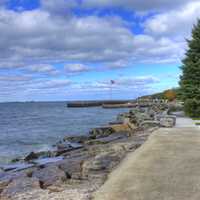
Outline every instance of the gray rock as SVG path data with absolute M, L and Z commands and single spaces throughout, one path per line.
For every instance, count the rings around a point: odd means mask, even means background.
M 82 167 L 83 171 L 83 177 L 93 177 L 93 175 L 104 173 L 110 171 L 121 159 L 123 155 L 118 152 L 112 151 L 114 152 L 107 152 L 101 153 L 93 158 L 89 160 L 84 162 Z
M 37 159 L 32 161 L 32 163 L 38 166 L 41 166 L 46 165 L 51 163 L 55 163 L 60 161 L 63 160 L 63 156 L 59 156 L 59 157 L 45 158 Z
M 82 157 L 67 159 L 63 160 L 59 165 L 59 168 L 62 170 L 67 174 L 68 174 L 70 178 L 75 179 L 81 179 L 82 175 L 82 165 L 84 161 L 85 160 L 89 157 L 84 156 L 86 157 Z
M 89 136 L 66 136 L 64 139 L 64 141 L 67 141 L 73 143 L 81 143 L 81 144 L 88 140 L 89 138 Z
M 6 186 L 3 190 L 1 194 L 1 198 L 10 198 L 14 199 L 14 197 L 16 194 L 25 192 L 29 190 L 36 189 L 40 189 L 40 185 L 38 179 L 34 178 L 22 177 L 21 178 L 15 179 Z
M 12 172 L 24 170 L 35 166 L 33 164 L 21 163 L 17 163 L 15 164 L 1 165 L 0 168 L 4 170 L 5 171 L 14 171 Z
M 29 161 L 34 159 L 38 159 L 39 158 L 38 154 L 37 154 L 33 152 L 31 152 L 31 153 L 27 155 L 24 159 L 25 161 Z
M 89 134 L 92 139 L 96 139 L 109 136 L 110 135 L 114 133 L 115 131 L 111 128 L 113 127 L 101 127 L 99 128 L 95 128 L 90 131 Z
M 140 124 L 140 128 L 141 127 L 145 129 L 156 127 L 160 127 L 160 122 L 159 121 L 147 120 L 148 121 L 144 121 Z
M 86 145 L 87 144 L 91 145 L 98 144 L 104 144 L 112 142 L 126 137 L 126 135 L 124 134 L 112 134 L 114 135 L 110 135 L 110 136 L 97 139 L 87 141 Z
M 57 148 L 59 152 L 59 150 L 63 151 L 64 150 L 69 151 L 74 149 L 78 149 L 83 147 L 83 145 L 78 143 L 74 143 L 67 141 L 63 141 L 65 142 L 61 142 L 57 144 Z
M 60 169 L 56 166 L 50 166 L 40 169 L 36 170 L 38 171 L 33 172 L 32 177 L 37 178 L 38 178 L 41 184 L 41 187 L 45 189 L 46 188 L 49 186 L 54 185 L 59 185 L 63 184 L 63 182 L 67 180 L 67 176 L 65 172 Z
M 172 116 L 164 116 L 160 118 L 160 125 L 163 127 L 169 128 L 175 126 L 176 122 L 176 117 Z

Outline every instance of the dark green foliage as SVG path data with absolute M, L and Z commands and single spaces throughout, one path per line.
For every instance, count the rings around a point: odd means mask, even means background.
M 192 33 L 192 38 L 191 40 L 187 40 L 188 44 L 188 49 L 186 53 L 185 59 L 181 62 L 183 62 L 182 71 L 183 72 L 181 77 L 180 78 L 180 94 L 181 98 L 185 103 L 185 109 L 186 113 L 190 116 L 194 115 L 196 116 L 200 116 L 200 107 L 199 109 L 200 103 L 199 105 L 200 99 L 200 21 L 199 19 L 197 25 L 194 26 Z M 188 107 L 190 106 L 191 108 Z
M 184 106 L 184 110 L 186 114 L 187 115 L 194 118 L 197 117 L 199 117 L 200 115 L 200 100 L 194 99 L 189 99 L 185 101 Z

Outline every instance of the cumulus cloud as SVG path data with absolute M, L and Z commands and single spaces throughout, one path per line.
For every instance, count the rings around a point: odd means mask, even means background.
M 114 80 L 114 84 L 112 84 L 113 91 L 114 90 L 119 90 L 121 91 L 134 89 L 135 90 L 140 90 L 147 89 L 151 88 L 153 84 L 159 83 L 161 81 L 157 78 L 152 76 L 135 76 L 137 77 L 131 76 L 127 76 L 119 78 L 118 78 Z M 75 85 L 75 87 L 83 90 L 92 91 L 105 91 L 110 90 L 111 86 L 111 80 L 102 80 L 104 81 L 88 82 L 87 82 L 81 85 Z
M 178 7 L 180 7 L 184 4 L 196 0 L 176 0 L 172 1 L 168 0 L 150 0 L 152 1 L 146 0 L 83 0 L 83 6 L 90 8 L 108 8 L 117 7 L 134 10 L 135 11 L 161 11 L 165 10 L 174 9 Z
M 181 59 L 184 54 L 186 46 L 185 39 L 189 34 L 193 24 L 200 15 L 200 2 L 193 0 L 177 0 L 173 1 L 165 0 L 154 0 L 150 1 L 142 0 L 83 0 L 81 5 L 75 0 L 41 0 L 41 4 L 39 8 L 32 10 L 23 10 L 19 11 L 9 10 L 2 6 L 5 2 L 0 2 L 0 28 L 1 32 L 0 43 L 0 72 L 7 70 L 12 76 L 8 75 L 0 76 L 0 80 L 1 84 L 0 93 L 6 94 L 15 92 L 31 94 L 32 91 L 45 94 L 57 90 L 64 92 L 69 88 L 72 90 L 78 90 L 107 91 L 109 88 L 109 81 L 98 81 L 90 83 L 81 83 L 77 84 L 73 83 L 69 80 L 63 79 L 66 73 L 75 75 L 88 72 L 92 70 L 121 69 L 125 67 L 142 63 L 170 63 L 177 64 Z M 100 16 L 88 13 L 87 15 L 77 15 L 72 11 L 78 4 L 80 9 L 87 8 L 106 8 L 121 7 L 138 12 L 144 12 L 149 13 L 156 11 L 142 22 L 141 27 L 145 29 L 139 33 L 133 34 L 139 30 L 134 30 L 134 26 L 129 26 L 127 21 L 119 16 L 113 15 Z M 142 91 L 142 87 L 148 89 L 159 81 L 151 77 L 127 77 L 116 80 L 115 90 L 132 89 Z M 74 64 L 66 64 L 63 69 L 59 68 L 60 72 L 56 68 L 57 64 L 62 64 L 64 63 L 76 63 Z M 19 72 L 31 75 L 29 76 L 18 76 Z M 48 75 L 59 75 L 55 77 Z
M 37 73 L 45 74 L 50 75 L 57 75 L 59 72 L 55 67 L 49 64 L 35 64 L 33 65 L 27 66 L 25 69 L 30 72 Z
M 22 62 L 24 66 L 28 65 L 32 62 L 40 63 L 47 62 L 58 62 L 65 61 L 88 62 L 92 63 L 107 62 L 120 63 L 121 60 L 127 60 L 134 57 L 137 61 L 138 51 L 146 49 L 147 52 L 143 51 L 143 55 L 146 55 L 146 59 L 148 59 L 149 49 L 153 50 L 153 49 L 162 47 L 164 52 L 162 40 L 157 41 L 152 38 L 148 35 L 148 44 L 143 42 L 138 36 L 134 36 L 131 30 L 126 26 L 124 21 L 118 17 L 100 17 L 94 16 L 78 17 L 74 16 L 67 18 L 53 17 L 48 11 L 39 9 L 30 11 L 17 12 L 9 10 L 0 9 L 0 28 L 1 32 L 0 43 L 0 67 L 10 67 L 12 63 L 15 66 L 19 66 Z M 168 39 L 169 43 L 165 43 L 165 47 L 168 48 L 172 42 Z M 151 42 L 152 41 L 156 41 L 155 43 Z M 168 57 L 172 56 L 171 53 Z M 6 66 L 5 63 L 9 63 Z
M 178 37 L 182 39 L 185 37 L 189 37 L 192 28 L 194 24 L 196 24 L 198 17 L 200 17 L 200 2 L 198 1 L 191 1 L 191 2 L 180 8 L 179 9 L 166 12 L 156 15 L 153 17 L 148 19 L 145 24 L 145 31 L 149 34 L 156 36 L 162 36 L 173 37 Z
M 75 63 L 76 64 L 66 64 L 64 67 L 65 71 L 70 74 L 75 74 L 83 72 L 87 72 L 91 70 L 88 66 L 83 64 L 79 64 Z

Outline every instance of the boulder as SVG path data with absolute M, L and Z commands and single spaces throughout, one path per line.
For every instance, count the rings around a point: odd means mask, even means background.
M 95 128 L 90 131 L 89 134 L 92 139 L 95 139 L 108 136 L 116 132 L 115 131 L 112 127 L 107 126 L 109 127 L 105 127 Z
M 56 163 L 63 160 L 64 159 L 63 156 L 58 156 L 60 157 L 45 158 L 37 159 L 32 161 L 32 163 L 36 165 L 37 166 L 44 166 L 48 164 Z
M 164 116 L 160 118 L 160 125 L 163 127 L 169 128 L 175 126 L 176 122 L 176 117 L 172 116 Z
M 36 170 L 38 171 L 33 172 L 32 177 L 39 179 L 40 183 L 41 183 L 41 187 L 45 189 L 46 188 L 49 186 L 54 185 L 59 185 L 63 183 L 63 182 L 67 180 L 67 175 L 64 171 L 60 169 L 56 166 L 52 165 L 53 166 L 48 166 L 44 168 L 40 169 Z
M 87 141 L 87 143 L 85 144 L 92 145 L 105 144 L 121 139 L 126 137 L 126 133 L 122 133 L 124 134 L 113 134 L 109 136 L 97 139 Z
M 26 161 L 35 160 L 33 159 L 38 159 L 39 157 L 39 155 L 33 152 L 31 152 L 31 153 L 27 155 L 24 159 Z
M 10 199 L 10 198 L 14 199 L 14 196 L 20 193 L 27 192 L 29 190 L 36 189 L 40 189 L 40 185 L 38 180 L 37 178 L 21 177 L 22 178 L 15 179 L 6 186 L 3 190 L 1 194 L 1 198 L 4 199 Z
M 24 163 L 16 163 L 12 164 L 2 165 L 0 167 L 3 171 L 11 171 L 15 172 L 27 169 L 34 167 L 34 164 Z
M 82 170 L 83 177 L 93 177 L 93 175 L 104 173 L 109 171 L 121 160 L 122 156 L 123 155 L 118 153 L 118 152 L 112 151 L 114 152 L 107 152 L 101 153 L 93 158 L 84 162 L 82 168 L 83 172 Z
M 111 128 L 116 132 L 131 132 L 133 127 L 132 125 L 132 129 L 128 124 L 130 124 L 130 122 L 127 123 L 121 124 L 112 125 Z
M 85 159 L 87 159 L 87 157 L 79 157 L 81 158 L 76 158 L 66 159 L 61 162 L 58 167 L 66 173 L 64 174 L 68 174 L 69 177 L 73 179 L 81 179 L 81 177 L 82 165 Z
M 64 139 L 64 141 L 67 141 L 73 143 L 83 143 L 89 139 L 89 136 L 66 136 Z
M 159 121 L 147 120 L 148 121 L 144 121 L 140 124 L 140 128 L 141 127 L 145 129 L 156 127 L 160 127 L 160 122 Z

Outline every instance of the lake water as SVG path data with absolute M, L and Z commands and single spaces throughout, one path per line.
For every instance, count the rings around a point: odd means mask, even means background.
M 54 144 L 60 139 L 67 135 L 81 135 L 88 134 L 89 130 L 92 128 L 107 124 L 107 123 L 116 119 L 117 114 L 127 111 L 129 109 L 102 109 L 101 107 L 89 108 L 66 108 L 66 102 L 44 102 L 38 103 L 32 102 L 30 103 L 1 103 L 0 106 L 0 163 L 5 163 L 18 156 L 24 155 L 32 151 L 36 151 L 47 150 L 50 146 Z

